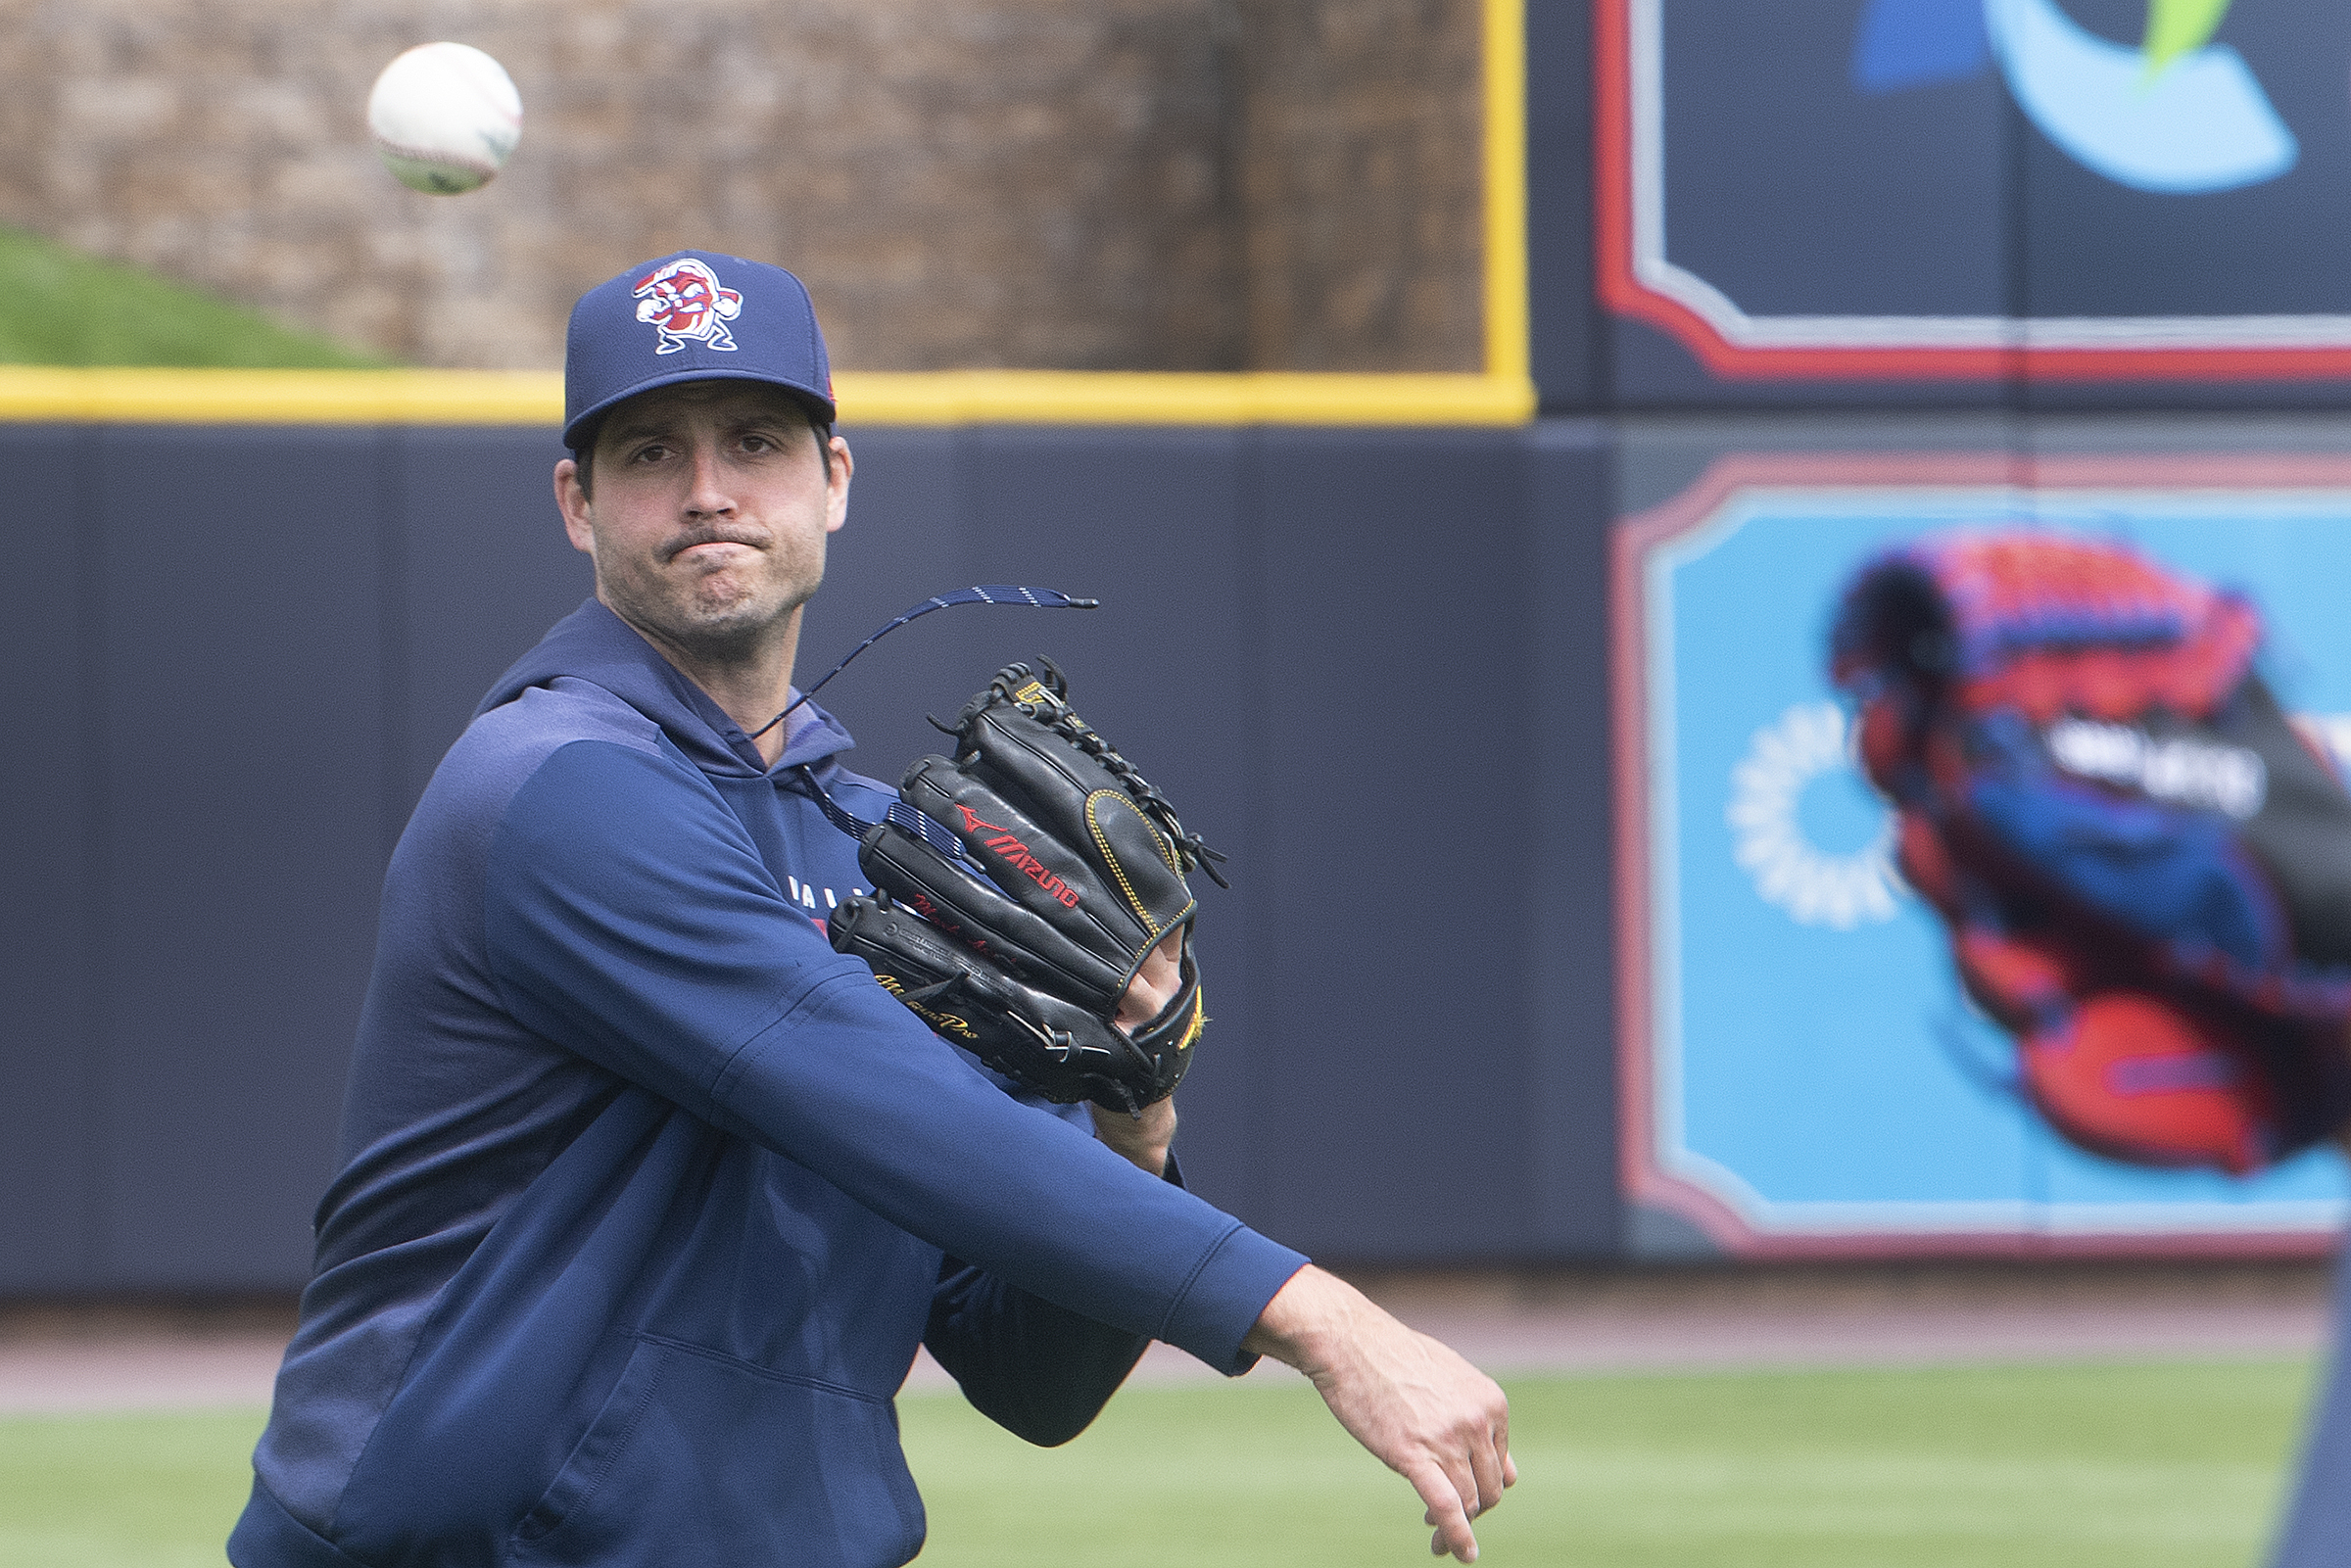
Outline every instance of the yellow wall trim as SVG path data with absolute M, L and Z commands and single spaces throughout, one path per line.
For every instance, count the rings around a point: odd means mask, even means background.
M 1511 425 L 1531 419 L 1536 398 L 1531 382 L 1476 374 L 1135 373 L 999 370 L 905 374 L 841 372 L 836 386 L 844 425 L 948 425 L 970 423 L 1239 425 Z
M 1472 374 L 1189 374 L 990 370 L 919 373 L 841 372 L 836 381 L 844 426 L 939 426 L 992 423 L 1078 425 L 1515 425 L 1532 417 L 1536 394 L 1527 379 Z M 561 377 L 552 372 L 213 370 L 0 366 L 0 421 L 60 423 L 558 425 L 562 414 Z
M 559 422 L 562 397 L 560 374 L 432 370 L 286 370 L 61 367 L 0 364 L 0 420 L 41 422 L 321 424 L 550 424 Z
M 1525 145 L 1525 35 L 1523 0 L 1484 0 L 1484 245 L 1483 297 L 1486 373 L 1491 377 L 1514 381 L 1529 380 L 1531 361 L 1527 253 L 1527 194 Z M 1525 417 L 1532 418 L 1534 404 L 1530 401 Z

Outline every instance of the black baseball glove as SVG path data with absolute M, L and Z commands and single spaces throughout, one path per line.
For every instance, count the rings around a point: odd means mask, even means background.
M 958 857 L 887 821 L 864 834 L 858 859 L 877 895 L 845 900 L 827 922 L 834 948 L 866 961 L 882 983 L 943 1036 L 1056 1103 L 1090 1102 L 1134 1114 L 1175 1092 L 1206 1021 L 1190 935 L 1196 904 L 1184 877 L 1221 858 L 1182 828 L 1165 797 L 1067 706 L 1065 679 L 1049 661 L 1006 666 L 957 715 L 955 757 L 924 756 L 902 778 L 901 798 L 951 834 Z M 1149 955 L 1172 937 L 1177 944 L 1178 989 L 1164 1011 L 1128 1034 L 1114 1024 L 1122 997 Z

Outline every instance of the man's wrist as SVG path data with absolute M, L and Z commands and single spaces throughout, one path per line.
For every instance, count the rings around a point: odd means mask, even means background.
M 1270 1356 L 1311 1376 L 1328 1366 L 1334 1347 L 1347 1343 L 1350 1322 L 1362 1296 L 1342 1280 L 1310 1263 L 1295 1272 L 1268 1304 L 1241 1344 L 1244 1352 Z
M 1149 1174 L 1165 1176 L 1177 1121 L 1172 1098 L 1145 1108 L 1139 1117 L 1096 1105 L 1090 1107 L 1097 1139 Z

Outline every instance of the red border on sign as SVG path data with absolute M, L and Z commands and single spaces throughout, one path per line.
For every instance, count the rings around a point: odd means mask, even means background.
M 1757 380 L 1878 379 L 2098 381 L 2103 380 L 2311 380 L 2351 378 L 2351 347 L 2292 348 L 1768 347 L 1737 346 L 1690 308 L 1640 283 L 1634 268 L 1630 7 L 1634 0 L 1594 0 L 1596 262 L 1599 297 L 1611 311 L 1657 327 L 1687 348 L 1718 378 Z
M 1720 457 L 1687 489 L 1654 508 L 1619 520 L 1611 535 L 1609 599 L 1614 828 L 1619 1171 L 1624 1198 L 1681 1216 L 1733 1256 L 1778 1259 L 1926 1257 L 2044 1258 L 2311 1258 L 2332 1255 L 2338 1239 L 2332 1231 L 2179 1230 L 2162 1232 L 1901 1231 L 1804 1233 L 1758 1231 L 1717 1194 L 1661 1168 L 1654 1136 L 1652 939 L 1646 612 L 1641 570 L 1652 549 L 1703 527 L 1739 492 L 1751 489 L 2001 486 L 2040 490 L 2351 489 L 2351 457 L 2247 454 L 2054 457 L 2002 452 L 1745 454 Z

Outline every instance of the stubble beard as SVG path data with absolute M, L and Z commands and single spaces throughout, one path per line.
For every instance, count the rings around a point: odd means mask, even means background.
M 763 658 L 821 582 L 822 563 L 792 572 L 763 572 L 747 581 L 740 570 L 711 572 L 681 580 L 641 565 L 620 580 L 602 583 L 602 596 L 623 620 L 700 665 L 734 667 L 748 666 Z M 762 554 L 762 564 L 778 565 Z

